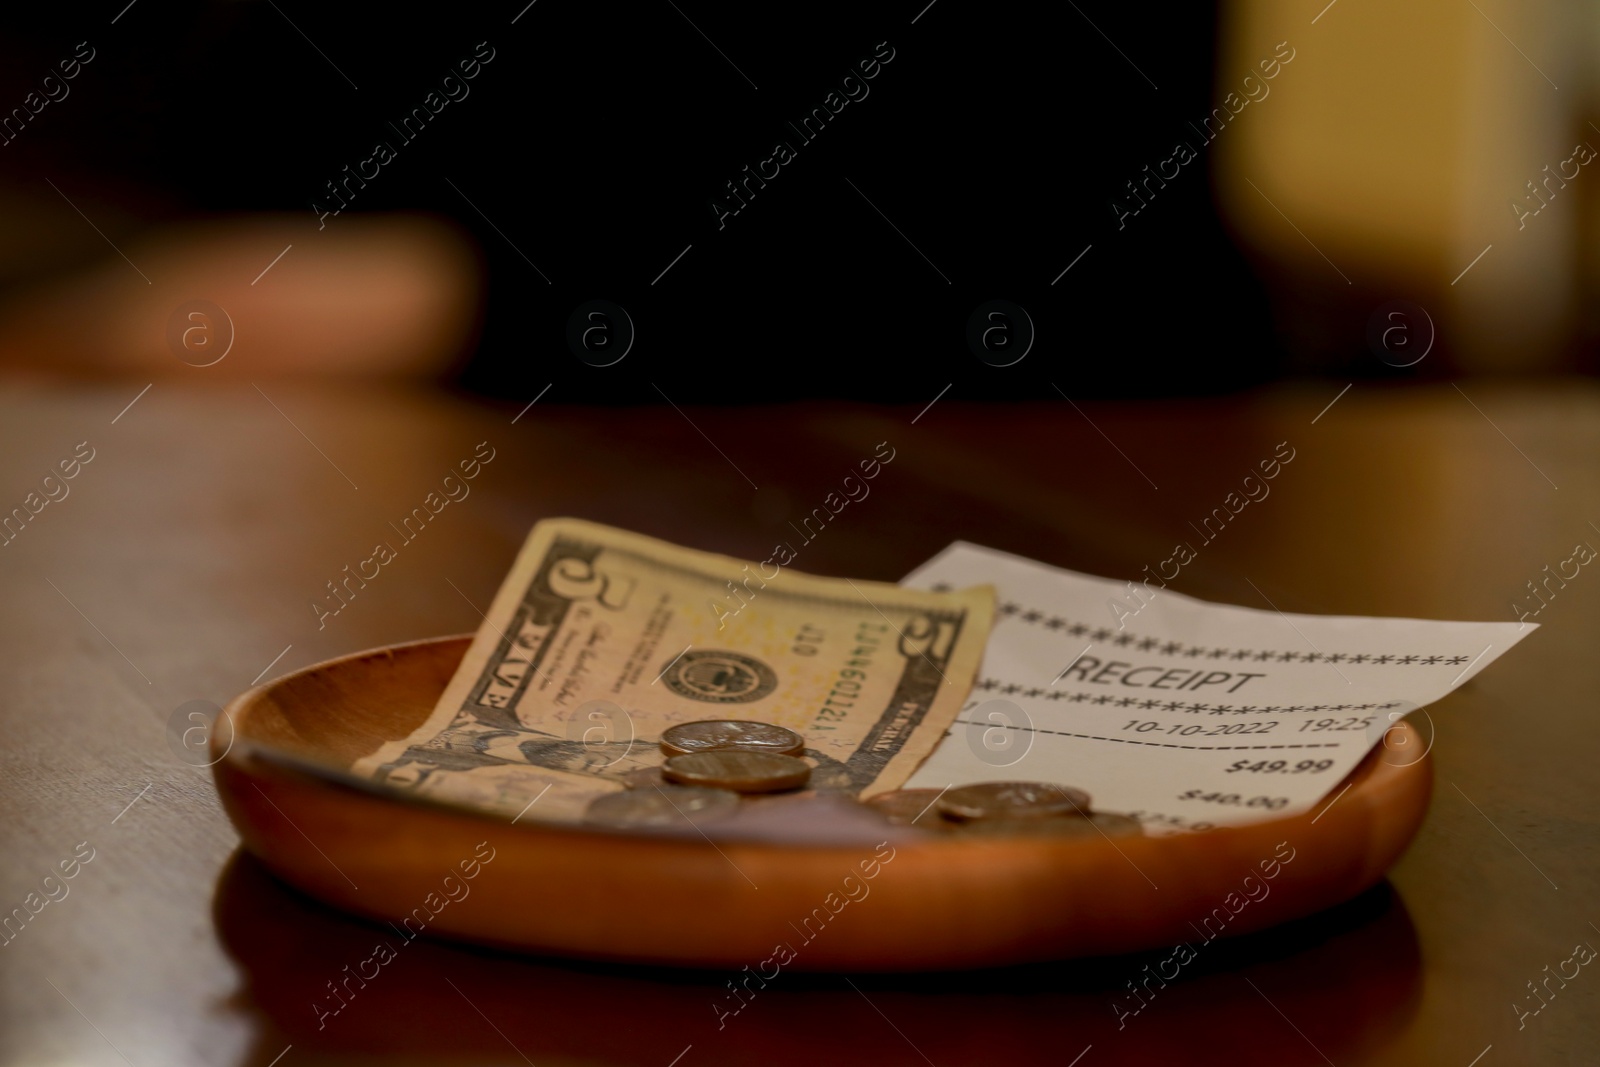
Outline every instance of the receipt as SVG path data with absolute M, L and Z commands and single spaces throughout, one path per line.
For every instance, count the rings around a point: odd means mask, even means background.
M 906 587 L 935 590 L 994 584 L 1000 604 L 975 687 L 950 731 L 906 785 L 937 788 L 998 779 L 1055 781 L 1088 790 L 1095 809 L 1133 815 L 1154 835 L 1243 823 L 1311 810 L 1377 744 L 1390 763 L 1410 763 L 1423 756 L 1431 731 L 1419 743 L 1392 729 L 1402 717 L 1453 691 L 1537 627 L 1533 624 L 1448 622 L 1409 619 L 1299 615 L 1210 603 L 1157 587 L 1088 576 L 959 541 L 902 580 Z

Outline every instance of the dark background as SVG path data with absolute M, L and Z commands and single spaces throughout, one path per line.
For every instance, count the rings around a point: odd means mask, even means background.
M 1069 395 L 1161 395 L 1232 390 L 1285 371 L 1261 285 L 1216 218 L 1205 153 L 1120 232 L 1110 203 L 1146 165 L 1155 165 L 1220 98 L 1214 87 L 1215 4 L 1178 5 L 1160 12 L 1108 2 L 998 7 L 954 0 L 870 6 L 839 3 L 761 7 L 698 0 L 615 6 L 552 0 L 498 4 L 347 10 L 297 1 L 135 4 L 109 25 L 126 0 L 109 4 L 8 15 L 0 99 L 18 101 L 83 39 L 98 53 L 71 86 L 73 105 L 52 109 L 0 154 L 11 181 L 37 184 L 59 167 L 96 174 L 146 223 L 245 211 L 303 211 L 310 246 L 325 183 L 387 139 L 399 153 L 353 200 L 350 211 L 419 211 L 453 217 L 476 237 L 488 271 L 479 345 L 456 381 L 491 396 L 530 397 L 554 380 L 564 401 L 660 402 L 654 382 L 678 404 L 759 402 L 819 396 L 925 403 L 952 382 L 951 399 L 1059 399 L 1050 382 Z M 590 298 L 626 307 L 638 334 L 627 360 L 601 370 L 578 361 L 563 341 L 569 314 Z M 998 297 L 1025 307 L 1038 333 L 1032 352 L 1014 367 L 987 366 L 967 347 L 966 320 L 979 304 Z M 813 143 L 801 145 L 789 128 L 884 40 L 896 55 Z M 408 145 L 389 129 L 485 40 L 495 59 Z M 720 231 L 710 201 L 785 138 L 799 155 Z M 80 265 L 67 257 L 38 265 L 43 274 Z

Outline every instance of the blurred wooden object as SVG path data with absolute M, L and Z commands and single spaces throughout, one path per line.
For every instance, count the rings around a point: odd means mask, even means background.
M 1600 134 L 1584 120 L 1592 118 L 1593 12 L 1587 6 L 1550 0 L 1416 1 L 1394 6 L 1313 1 L 1224 0 L 1216 91 L 1218 105 L 1248 77 L 1285 40 L 1296 57 L 1216 138 L 1212 150 L 1220 208 L 1278 286 L 1281 326 L 1301 355 L 1329 361 L 1364 352 L 1364 316 L 1389 299 L 1407 299 L 1428 308 L 1441 335 L 1437 351 L 1471 372 L 1538 372 L 1575 366 L 1581 301 L 1594 297 L 1590 255 L 1598 181 L 1591 165 L 1568 164 L 1565 179 L 1555 171 L 1580 142 L 1600 150 Z M 1534 215 L 1519 218 L 1515 202 L 1525 202 Z
M 471 240 L 452 222 L 420 214 L 377 214 L 345 219 L 319 233 L 300 215 L 258 213 L 159 227 L 150 235 L 125 238 L 127 252 L 60 277 L 16 287 L 0 300 L 0 371 L 90 377 L 200 379 L 270 379 L 282 377 L 435 377 L 466 352 L 475 331 L 483 281 Z

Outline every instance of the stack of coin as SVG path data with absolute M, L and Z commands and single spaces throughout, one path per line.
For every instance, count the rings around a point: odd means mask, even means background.
M 810 777 L 811 765 L 793 756 L 730 748 L 671 756 L 663 763 L 662 774 L 668 781 L 683 785 L 725 789 L 741 794 L 759 794 L 789 791 L 803 786 Z
M 705 720 L 675 725 L 663 732 L 659 747 L 666 758 L 660 771 L 666 780 L 683 785 L 726 789 L 741 794 L 765 794 L 794 790 L 804 786 L 811 776 L 811 766 L 798 757 L 805 751 L 805 739 L 793 731 L 768 723 L 740 720 Z
M 679 724 L 664 731 L 659 745 L 665 760 L 659 768 L 640 768 L 624 775 L 625 792 L 596 799 L 587 809 L 586 818 L 591 823 L 620 828 L 670 828 L 694 826 L 732 814 L 744 796 L 792 792 L 804 786 L 811 776 L 811 766 L 798 756 L 805 751 L 805 739 L 793 731 L 772 724 L 742 720 L 707 720 Z
M 731 816 L 750 798 L 780 794 L 795 798 L 810 779 L 812 766 L 800 757 L 806 748 L 803 736 L 774 724 L 743 720 L 705 720 L 675 725 L 664 732 L 659 745 L 665 759 L 660 767 L 632 770 L 624 776 L 625 791 L 597 799 L 588 807 L 587 821 L 609 827 L 651 829 L 684 828 Z M 1140 823 L 1126 816 L 1093 812 L 1088 794 L 1072 787 L 1053 783 L 1002 781 L 978 783 L 944 790 L 906 789 L 876 795 L 864 804 L 892 824 L 958 834 L 989 836 L 1027 835 L 1073 837 L 1139 835 Z

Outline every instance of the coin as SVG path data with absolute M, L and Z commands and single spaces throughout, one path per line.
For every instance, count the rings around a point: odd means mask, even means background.
M 623 786 L 628 789 L 648 788 L 658 786 L 665 786 L 669 784 L 662 774 L 659 766 L 655 767 L 638 768 L 616 776 Z
M 865 801 L 865 805 L 879 812 L 891 823 L 897 825 L 914 825 L 922 828 L 938 830 L 948 828 L 949 824 L 933 806 L 941 794 L 941 790 L 927 788 L 897 790 L 878 794 Z
M 660 742 L 661 751 L 668 756 L 736 747 L 741 749 L 793 756 L 800 756 L 805 750 L 805 739 L 793 731 L 768 723 L 744 720 L 704 720 L 674 725 L 663 732 Z
M 621 828 L 679 828 L 719 819 L 733 813 L 739 805 L 738 794 L 722 789 L 668 785 L 659 787 L 633 789 L 601 796 L 591 802 L 585 812 L 585 821 L 592 824 Z
M 1001 837 L 1012 836 L 1101 839 L 1143 835 L 1142 826 L 1138 821 L 1127 816 L 1109 813 L 1090 813 L 1084 817 L 1074 815 L 1021 818 L 982 819 L 949 824 L 955 833 L 961 836 Z
M 985 782 L 948 789 L 938 802 L 939 809 L 944 816 L 959 820 L 1014 819 L 1086 814 L 1089 810 L 1090 799 L 1087 793 L 1071 787 L 1039 782 Z
M 738 749 L 720 749 L 672 756 L 662 764 L 662 772 L 669 781 L 687 785 L 726 789 L 741 793 L 766 793 L 796 788 L 805 784 L 811 773 L 811 767 L 802 760 L 792 756 Z

